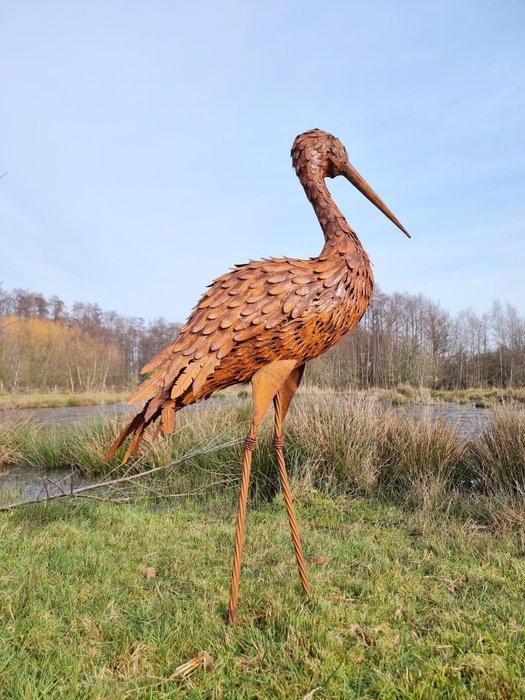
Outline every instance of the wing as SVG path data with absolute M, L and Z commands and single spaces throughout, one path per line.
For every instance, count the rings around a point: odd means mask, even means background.
M 337 258 L 331 257 L 310 260 L 272 259 L 253 261 L 239 266 L 214 281 L 196 306 L 175 342 L 164 349 L 143 367 L 142 373 L 154 372 L 131 395 L 129 403 L 138 403 L 158 394 L 158 401 L 169 399 L 176 402 L 183 395 L 191 391 L 195 400 L 200 398 L 208 378 L 225 366 L 225 358 L 235 357 L 237 368 L 231 371 L 231 384 L 249 379 L 265 360 L 283 359 L 303 353 L 309 335 L 305 330 L 305 318 L 326 309 L 337 301 L 336 290 L 341 280 L 349 271 L 344 257 Z M 149 410 L 153 411 L 157 401 L 153 400 Z M 250 375 L 250 363 L 253 367 Z

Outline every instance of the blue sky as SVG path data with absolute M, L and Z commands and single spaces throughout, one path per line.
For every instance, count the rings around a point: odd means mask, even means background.
M 329 183 L 332 193 L 373 259 L 376 282 L 386 291 L 423 292 L 453 312 L 470 306 L 481 313 L 498 297 L 525 312 L 525 5 L 522 0 L 483 1 L 398 2 L 183 2 L 173 1 L 37 2 L 0 0 L 0 173 L 9 172 L 0 182 L 1 280 L 6 288 L 18 286 L 62 297 L 66 302 L 91 301 L 128 315 L 183 320 L 208 282 L 235 263 L 266 256 L 310 257 L 321 251 L 322 234 L 292 168 L 288 151 L 299 132 L 316 127 L 332 132 L 344 142 L 353 163 L 414 236 L 409 241 L 341 177 Z

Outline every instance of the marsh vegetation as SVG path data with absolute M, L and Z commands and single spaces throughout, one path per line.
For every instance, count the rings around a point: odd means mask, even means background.
M 467 434 L 456 421 L 423 410 L 417 418 L 402 407 L 392 406 L 372 396 L 310 388 L 301 391 L 286 422 L 287 460 L 296 489 L 309 488 L 334 497 L 343 495 L 371 497 L 473 519 L 483 524 L 504 522 L 506 512 L 514 523 L 519 521 L 525 486 L 525 408 L 520 404 L 498 405 L 484 412 L 484 423 Z M 0 463 L 5 469 L 10 465 L 30 465 L 44 470 L 64 467 L 76 470 L 84 477 L 101 478 L 111 474 L 133 473 L 164 464 L 209 445 L 238 441 L 229 448 L 193 457 L 178 469 L 153 477 L 152 492 L 160 500 L 172 493 L 201 491 L 203 495 L 220 490 L 236 495 L 242 449 L 241 443 L 249 425 L 250 403 L 248 397 L 230 402 L 210 402 L 194 410 L 178 414 L 176 433 L 170 440 L 147 441 L 142 455 L 135 463 L 121 467 L 118 456 L 106 463 L 104 453 L 122 426 L 123 418 L 113 417 L 66 426 L 47 428 L 24 421 L 4 420 L 0 432 Z M 264 423 L 255 455 L 253 497 L 262 500 L 272 498 L 278 490 L 278 479 L 271 441 L 271 420 Z

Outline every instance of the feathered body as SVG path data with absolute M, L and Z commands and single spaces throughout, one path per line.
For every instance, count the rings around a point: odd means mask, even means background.
M 107 456 L 112 455 L 130 434 L 132 439 L 125 457 L 137 453 L 145 429 L 160 417 L 165 434 L 172 432 L 175 411 L 208 397 L 214 392 L 236 383 L 247 382 L 262 367 L 277 360 L 295 360 L 298 366 L 328 350 L 356 326 L 368 307 L 373 289 L 373 278 L 370 261 L 361 243 L 333 201 L 324 178 L 344 174 L 398 225 L 402 227 L 377 196 L 351 167 L 344 146 L 330 134 L 315 129 L 297 137 L 292 148 L 293 165 L 318 218 L 325 237 L 325 244 L 319 257 L 308 259 L 271 258 L 239 265 L 213 282 L 197 304 L 177 339 L 146 364 L 141 373 L 153 373 L 131 395 L 129 403 L 146 402 L 143 409 L 131 422 L 115 442 Z

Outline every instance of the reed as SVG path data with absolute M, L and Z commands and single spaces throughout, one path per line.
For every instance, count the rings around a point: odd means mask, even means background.
M 390 412 L 383 425 L 380 460 L 381 467 L 379 477 L 380 483 L 387 492 L 406 501 L 411 504 L 430 509 L 446 507 L 454 488 L 464 481 L 468 471 L 467 458 L 468 442 L 459 435 L 459 425 L 442 418 L 436 418 L 426 415 L 419 419 L 406 415 L 393 414 Z

